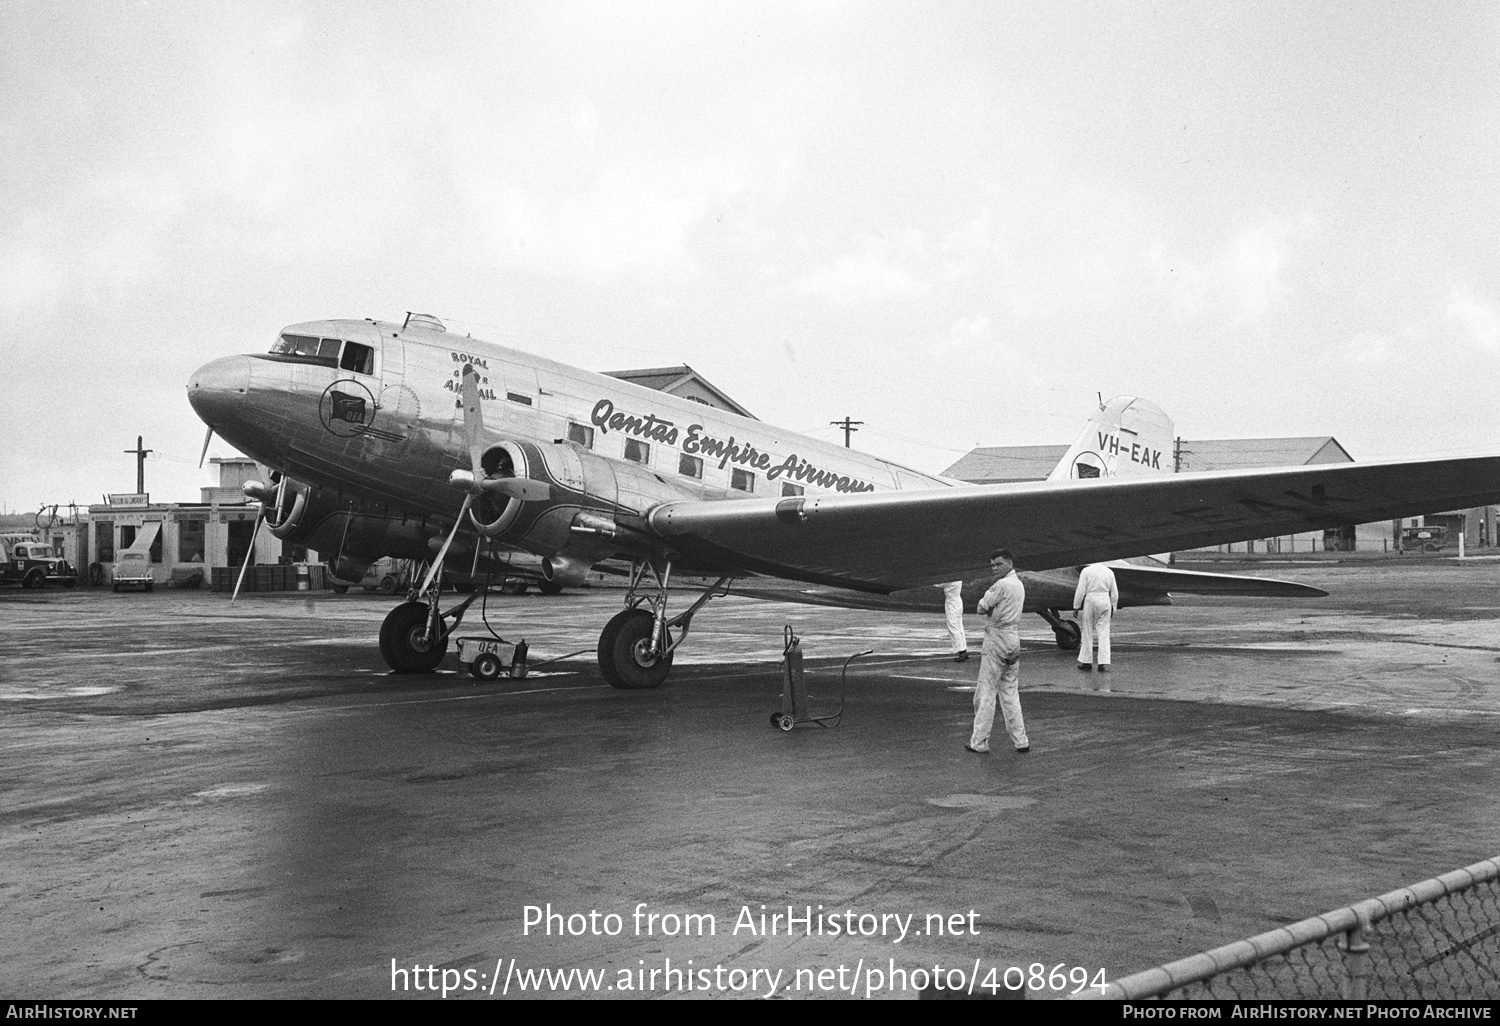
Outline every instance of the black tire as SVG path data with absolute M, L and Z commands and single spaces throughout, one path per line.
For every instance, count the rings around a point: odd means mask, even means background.
M 144 590 L 147 592 L 152 592 L 154 589 L 154 582 L 147 581 L 144 586 Z
M 653 660 L 645 656 L 644 647 L 649 644 L 654 625 L 654 615 L 642 609 L 623 610 L 609 621 L 601 633 L 598 649 L 598 660 L 603 677 L 614 687 L 631 690 L 657 688 L 665 681 L 670 672 L 673 660 L 673 654 Z
M 779 712 L 772 714 L 772 724 L 778 729 L 784 732 L 788 732 L 794 729 L 795 725 L 795 719 L 789 714 Z
M 449 639 L 446 633 L 434 642 L 423 643 L 420 639 L 425 632 L 429 611 L 427 603 L 405 602 L 392 609 L 383 622 L 380 631 L 380 651 L 387 664 L 397 673 L 424 673 L 433 671 L 442 661 L 447 651 Z
M 485 652 L 477 656 L 471 664 L 471 673 L 473 677 L 482 680 L 494 680 L 500 677 L 503 667 L 498 657 L 492 653 Z
M 331 587 L 332 591 L 338 594 L 346 594 L 349 590 L 349 585 L 343 584 L 336 584 Z
M 62 586 L 66 589 L 72 589 L 77 585 L 77 580 L 76 576 L 71 578 L 66 578 L 61 581 Z
M 33 568 L 24 575 L 22 583 L 24 588 L 29 589 L 42 589 L 45 585 L 45 571 L 39 568 Z
M 116 593 L 118 593 L 120 589 L 120 586 L 118 582 L 114 582 L 112 590 Z
M 1081 646 L 1081 627 L 1074 621 L 1063 620 L 1061 631 L 1054 626 L 1054 633 L 1057 647 L 1064 651 L 1078 651 Z
M 396 583 L 394 577 L 390 575 L 386 575 L 380 580 L 379 589 L 381 593 L 388 595 L 394 594 L 396 590 Z
M 553 596 L 563 593 L 564 585 L 558 582 L 552 581 L 543 581 L 538 584 L 538 588 L 542 595 Z
M 500 589 L 502 594 L 512 596 L 517 596 L 525 594 L 527 587 L 527 582 L 523 580 L 507 580 L 501 584 Z
M 95 562 L 89 565 L 88 570 L 88 583 L 92 586 L 99 586 L 103 584 L 105 575 L 104 567 L 101 563 Z

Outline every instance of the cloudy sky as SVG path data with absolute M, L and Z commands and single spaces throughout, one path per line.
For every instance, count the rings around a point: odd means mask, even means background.
M 689 363 L 763 419 L 834 440 L 833 419 L 864 420 L 855 445 L 927 470 L 942 470 L 972 446 L 1071 442 L 1098 393 L 1143 395 L 1169 411 L 1185 438 L 1334 434 L 1360 461 L 1500 451 L 1500 8 L 1491 3 L 853 3 L 204 3 L 0 0 L 0 509 L 23 510 L 134 489 L 136 435 L 152 450 L 145 483 L 156 499 L 192 501 L 211 475 L 196 466 L 203 430 L 184 398 L 189 372 L 217 355 L 267 350 L 281 325 L 306 319 L 431 313 L 474 335 L 598 370 Z

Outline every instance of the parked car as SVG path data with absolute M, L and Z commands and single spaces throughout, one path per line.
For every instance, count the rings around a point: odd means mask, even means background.
M 359 587 L 366 591 L 379 591 L 385 594 L 393 594 L 410 586 L 412 574 L 412 561 L 387 557 L 383 557 L 372 564 L 360 580 L 354 581 L 334 577 L 330 568 L 328 578 L 331 588 L 337 593 L 345 593 L 352 587 Z
M 66 588 L 77 586 L 78 572 L 59 554 L 54 554 L 51 546 L 30 535 L 0 535 L 0 583 L 17 583 L 28 589 L 44 587 L 49 582 L 59 583 Z
M 113 575 L 113 590 L 117 592 L 123 587 L 133 587 L 138 586 L 149 592 L 154 589 L 154 578 L 147 552 L 127 551 L 121 554 L 115 565 Z

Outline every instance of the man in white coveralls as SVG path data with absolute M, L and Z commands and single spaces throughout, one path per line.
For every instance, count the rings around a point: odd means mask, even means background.
M 988 617 L 982 649 L 980 670 L 974 696 L 975 712 L 971 739 L 965 746 L 968 751 L 987 754 L 997 700 L 1000 706 L 1007 732 L 1018 754 L 1028 752 L 1030 748 L 1025 729 L 1018 692 L 1018 666 L 1020 651 L 1019 625 L 1025 598 L 1024 586 L 1014 571 L 1012 556 L 1008 550 L 998 549 L 990 557 L 991 570 L 1001 576 L 978 602 L 978 611 Z
M 954 656 L 956 662 L 963 662 L 968 660 L 968 644 L 963 619 L 962 581 L 948 582 L 941 586 L 944 598 L 945 623 Z
M 1081 570 L 1073 601 L 1073 608 L 1080 610 L 1081 640 L 1078 657 L 1078 669 L 1085 672 L 1095 668 L 1100 672 L 1107 672 L 1111 661 L 1110 628 L 1113 610 L 1118 608 L 1119 596 L 1114 573 L 1106 563 L 1095 563 Z M 1097 639 L 1097 657 L 1094 656 L 1094 646 Z

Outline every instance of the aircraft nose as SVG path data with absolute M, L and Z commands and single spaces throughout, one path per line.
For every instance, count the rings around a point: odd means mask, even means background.
M 188 398 L 195 411 L 204 422 L 216 427 L 220 426 L 225 416 L 242 404 L 250 384 L 250 365 L 248 356 L 236 355 L 214 360 L 197 369 L 191 376 L 188 385 Z

